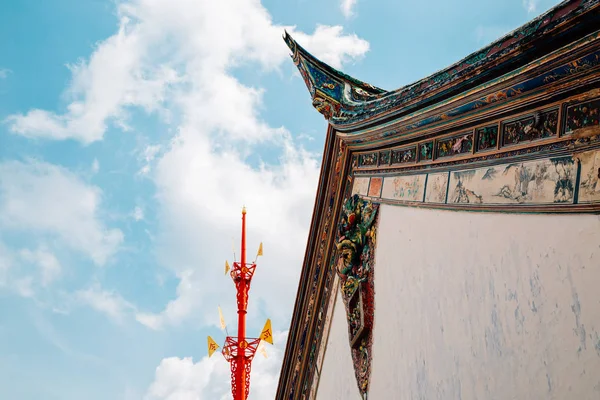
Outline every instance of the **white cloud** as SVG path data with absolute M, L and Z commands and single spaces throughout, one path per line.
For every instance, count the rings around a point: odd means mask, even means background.
M 345 62 L 361 56 L 368 50 L 369 44 L 355 35 L 344 35 L 340 26 L 318 26 L 313 35 L 296 32 L 294 28 L 273 24 L 267 10 L 256 0 L 240 1 L 201 2 L 190 0 L 133 0 L 119 5 L 120 28 L 117 34 L 100 43 L 88 61 L 81 61 L 71 67 L 73 77 L 67 92 L 72 100 L 63 114 L 56 114 L 45 110 L 33 109 L 24 114 L 10 115 L 7 120 L 13 132 L 28 137 L 55 139 L 75 139 L 87 144 L 102 139 L 108 123 L 112 122 L 119 126 L 127 126 L 127 107 L 142 107 L 148 112 L 158 111 L 172 102 L 192 102 L 198 106 L 198 99 L 205 103 L 208 98 L 216 107 L 210 107 L 214 113 L 206 113 L 204 107 L 197 107 L 197 119 L 204 119 L 210 129 L 227 129 L 232 134 L 236 133 L 251 137 L 256 134 L 277 133 L 256 120 L 256 106 L 260 103 L 262 90 L 244 86 L 230 75 L 230 68 L 245 63 L 257 63 L 265 69 L 272 69 L 287 61 L 288 50 L 280 38 L 285 27 L 303 42 L 305 46 L 333 66 L 338 68 Z M 223 127 L 225 120 L 231 127 Z M 230 118 L 232 112 L 238 118 Z
M 167 67 L 152 68 L 142 64 L 148 49 L 148 43 L 143 43 L 139 32 L 129 24 L 129 19 L 123 15 L 119 32 L 100 44 L 87 63 L 82 61 L 70 67 L 73 77 L 68 93 L 72 100 L 64 114 L 56 114 L 44 110 L 34 109 L 26 113 L 9 116 L 7 120 L 10 124 L 12 131 L 27 137 L 36 137 L 52 139 L 76 139 L 87 144 L 102 138 L 108 121 L 124 122 L 124 109 L 127 105 L 134 104 L 143 108 L 150 112 L 159 107 L 169 85 L 178 80 L 175 72 Z
M 141 175 L 147 175 L 151 170 L 151 165 L 153 161 L 161 149 L 161 145 L 147 145 L 144 149 L 139 157 L 142 161 L 144 165 L 137 173 Z
M 127 313 L 135 310 L 135 307 L 130 303 L 125 300 L 117 293 L 113 291 L 108 291 L 102 290 L 99 284 L 95 284 L 84 290 L 80 290 L 75 293 L 75 299 L 82 304 L 87 305 L 100 312 L 105 314 L 116 322 L 123 322 Z
M 36 264 L 40 270 L 42 286 L 47 286 L 57 279 L 61 275 L 62 268 L 55 255 L 44 246 L 40 246 L 37 250 L 33 251 L 26 249 L 21 250 L 20 255 L 23 260 L 27 262 Z
M 92 164 L 92 171 L 94 174 L 99 172 L 100 167 L 99 162 L 95 157 L 94 160 Z
M 0 68 L 0 79 L 6 79 L 8 76 L 12 71 L 8 69 L 4 68 Z
M 257 0 L 240 1 L 202 2 L 187 0 L 137 0 L 122 3 L 119 8 L 121 22 L 119 32 L 99 45 L 89 60 L 72 67 L 73 79 L 68 91 L 74 98 L 67 113 L 59 115 L 37 110 L 11 117 L 13 131 L 28 136 L 77 139 L 85 143 L 101 139 L 108 121 L 124 121 L 126 108 L 136 106 L 150 111 L 164 108 L 177 115 L 176 135 L 169 143 L 147 146 L 141 153 L 141 174 L 152 174 L 158 191 L 160 231 L 155 235 L 161 261 L 181 279 L 175 298 L 159 313 L 138 313 L 137 320 L 153 328 L 180 323 L 201 307 L 205 299 L 212 299 L 232 283 L 222 280 L 215 286 L 214 279 L 222 278 L 220 265 L 230 252 L 230 236 L 240 232 L 236 217 L 242 204 L 248 205 L 252 240 L 263 240 L 269 252 L 256 275 L 254 286 L 275 314 L 288 318 L 304 249 L 319 170 L 318 156 L 304 151 L 285 128 L 269 126 L 260 116 L 264 89 L 245 85 L 230 73 L 235 67 L 256 66 L 266 71 L 278 69 L 285 61 L 290 69 L 289 52 L 281 37 L 285 28 L 309 50 L 337 68 L 364 55 L 370 44 L 353 34 L 345 34 L 341 26 L 317 26 L 313 34 L 301 33 L 294 28 L 273 24 L 270 15 Z M 265 140 L 280 154 L 280 164 L 251 167 L 245 159 Z M 120 242 L 120 236 L 107 236 L 115 242 Z
M 181 358 L 173 357 L 163 359 L 156 369 L 155 377 L 146 394 L 145 400 L 188 400 L 215 399 L 226 400 L 231 398 L 230 383 L 230 366 L 219 353 L 215 353 L 211 358 L 205 357 L 195 364 L 191 358 Z M 276 390 L 287 332 L 275 332 L 275 346 L 265 345 L 269 357 L 265 359 L 261 354 L 256 354 L 252 364 L 249 400 L 274 399 Z
M 359 59 L 367 53 L 370 47 L 369 42 L 359 38 L 356 34 L 344 34 L 342 26 L 330 26 L 318 25 L 313 34 L 309 35 L 299 32 L 290 32 L 299 43 L 313 54 L 333 67 L 338 69 L 342 68 L 343 64 Z
M 30 298 L 34 297 L 35 293 L 33 287 L 33 277 L 29 276 L 24 277 L 20 278 L 13 281 L 12 284 L 15 290 L 19 295 L 23 297 Z
M 0 240 L 0 288 L 6 285 L 8 281 L 9 272 L 12 268 L 14 262 L 12 253 Z
M 527 11 L 528 13 L 532 13 L 536 11 L 539 0 L 523 0 L 523 5 Z
M 101 194 L 98 188 L 86 184 L 75 175 L 63 168 L 51 164 L 35 161 L 25 163 L 14 161 L 0 163 L 0 227 L 5 230 L 9 230 L 32 233 L 44 236 L 57 237 L 66 245 L 87 255 L 98 265 L 103 265 L 116 250 L 123 240 L 123 235 L 120 230 L 107 228 L 98 216 Z
M 188 269 L 177 273 L 180 280 L 176 290 L 177 298 L 168 303 L 163 312 L 156 314 L 139 312 L 136 316 L 137 321 L 150 328 L 156 330 L 161 329 L 168 324 L 177 324 L 190 315 L 194 310 L 198 308 L 198 299 L 202 297 L 202 288 L 207 285 L 198 284 L 207 277 L 197 270 Z M 211 282 L 206 282 L 209 286 Z
M 139 221 L 144 219 L 144 213 L 141 207 L 140 206 L 136 206 L 133 211 L 131 215 L 135 221 Z
M 291 27 L 273 24 L 271 17 L 258 0 L 225 0 L 214 2 L 191 0 L 129 0 L 119 5 L 120 27 L 118 33 L 99 44 L 89 59 L 71 67 L 73 76 L 67 93 L 72 99 L 64 113 L 58 114 L 39 109 L 8 117 L 11 131 L 29 137 L 78 140 L 85 144 L 102 139 L 108 124 L 128 125 L 127 112 L 132 106 L 173 116 L 175 136 L 168 142 L 146 147 L 141 153 L 141 172 L 155 181 L 159 230 L 152 235 L 160 261 L 180 279 L 174 298 L 157 314 L 136 309 L 117 294 L 104 292 L 97 286 L 77 293 L 80 300 L 119 320 L 130 313 L 140 322 L 156 330 L 194 318 L 202 318 L 204 323 L 217 323 L 217 316 L 206 318 L 206 311 L 221 302 L 226 318 L 235 314 L 235 297 L 232 281 L 223 276 L 223 262 L 231 253 L 231 236 L 239 238 L 241 205 L 248 206 L 248 239 L 251 254 L 262 239 L 266 254 L 260 261 L 252 285 L 249 316 L 257 316 L 259 308 L 273 318 L 274 325 L 289 319 L 296 291 L 319 174 L 319 155 L 307 153 L 284 127 L 269 125 L 261 116 L 264 88 L 245 84 L 232 73 L 241 67 L 277 72 L 285 62 L 287 70 L 294 70 L 281 35 L 286 28 L 304 47 L 336 69 L 365 55 L 370 44 L 339 26 L 318 26 L 311 35 Z M 10 179 L 11 197 L 26 199 L 4 206 L 6 218 L 22 227 L 55 232 L 73 247 L 86 252 L 102 265 L 122 241 L 122 232 L 106 228 L 97 217 L 100 190 L 83 184 L 58 167 L 12 164 L 8 166 L 22 175 L 35 183 L 40 173 L 60 177 L 55 184 L 31 191 L 20 187 L 21 178 Z M 148 390 L 148 398 L 181 399 L 208 393 L 205 398 L 217 398 L 203 384 L 184 381 L 168 382 L 200 372 L 198 382 L 208 379 L 228 387 L 229 370 L 215 365 L 216 358 L 195 363 L 183 358 L 162 362 L 155 384 Z M 275 356 L 270 361 L 257 359 L 253 383 L 255 399 L 272 397 L 279 367 Z M 279 162 L 252 166 L 246 157 L 263 148 L 266 141 Z M 270 375 L 260 378 L 263 362 Z
M 346 18 L 348 18 L 354 15 L 354 13 L 353 8 L 356 6 L 357 0 L 341 0 L 341 1 L 340 5 L 342 13 Z
M 167 324 L 177 324 L 205 306 L 214 306 L 215 299 L 222 299 L 227 304 L 234 304 L 233 283 L 223 275 L 222 266 L 225 258 L 231 259 L 231 236 L 239 237 L 240 227 L 239 219 L 241 204 L 247 205 L 249 255 L 251 259 L 259 241 L 264 241 L 265 257 L 261 258 L 253 282 L 252 306 L 261 299 L 266 303 L 268 312 L 275 318 L 289 318 L 306 240 L 319 171 L 318 161 L 309 154 L 296 148 L 290 138 L 282 142 L 283 153 L 279 167 L 265 165 L 258 169 L 249 168 L 237 152 L 212 153 L 208 141 L 198 131 L 190 129 L 179 136 L 178 140 L 159 162 L 155 179 L 158 190 L 157 197 L 161 206 L 161 234 L 157 242 L 159 255 L 164 264 L 171 266 L 181 280 L 175 297 L 160 314 L 146 315 L 140 321 L 155 328 Z

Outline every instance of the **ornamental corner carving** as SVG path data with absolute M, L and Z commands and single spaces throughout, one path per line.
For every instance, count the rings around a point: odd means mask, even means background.
M 339 116 L 341 107 L 339 103 L 334 101 L 330 99 L 325 96 L 321 96 L 318 92 L 314 96 L 312 104 L 315 109 L 324 116 L 326 120 Z
M 367 394 L 369 386 L 371 365 L 372 334 L 374 315 L 374 254 L 376 242 L 376 223 L 379 205 L 362 199 L 357 195 L 353 195 L 344 203 L 339 228 L 339 238 L 337 244 L 338 257 L 336 270 L 340 278 L 341 291 L 346 310 L 350 345 L 357 383 L 360 392 L 363 397 Z

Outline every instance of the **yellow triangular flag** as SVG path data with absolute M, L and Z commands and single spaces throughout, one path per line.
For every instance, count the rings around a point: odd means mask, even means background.
M 208 338 L 208 351 L 209 359 L 215 351 L 220 347 L 209 335 Z
M 221 329 L 224 330 L 226 329 L 226 325 L 225 320 L 223 316 L 222 311 L 219 305 L 218 308 L 218 309 L 220 321 Z
M 230 266 L 227 260 L 225 263 L 225 275 L 229 272 L 230 268 Z
M 257 252 L 257 257 L 259 256 L 263 256 L 263 243 L 261 242 L 259 246 L 258 253 Z
M 258 351 L 266 358 L 268 358 L 268 355 L 264 346 L 264 341 L 261 341 L 259 345 Z
M 262 340 L 271 344 L 273 344 L 272 332 L 270 319 L 267 319 L 266 323 L 263 329 L 259 338 Z

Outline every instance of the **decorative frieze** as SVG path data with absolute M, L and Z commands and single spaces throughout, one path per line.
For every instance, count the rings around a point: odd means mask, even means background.
M 440 139 L 436 141 L 437 145 L 437 158 L 441 158 L 453 156 L 463 154 L 467 154 L 472 153 L 473 145 L 473 132 L 465 132 L 448 138 Z
M 421 143 L 418 145 L 419 151 L 419 161 L 429 161 L 433 159 L 433 141 L 428 141 L 430 142 Z
M 482 152 L 496 149 L 498 144 L 498 125 L 494 125 L 476 129 L 476 152 Z
M 575 105 L 568 106 L 566 112 L 566 125 L 565 134 L 569 134 L 579 129 L 597 126 L 600 124 L 600 98 Z
M 372 167 L 377 166 L 378 158 L 378 153 L 368 153 L 366 154 L 361 154 L 359 157 L 359 166 L 364 167 Z
M 379 165 L 389 165 L 391 162 L 391 151 L 387 150 L 389 151 L 383 151 L 379 153 Z
M 415 163 L 417 158 L 416 155 L 416 147 L 407 148 L 392 150 L 392 164 Z
M 445 162 L 455 157 L 472 155 L 473 160 L 483 154 L 493 154 L 504 151 L 507 157 L 512 147 L 521 148 L 523 144 L 535 142 L 544 143 L 552 143 L 559 139 L 560 114 L 559 110 L 561 104 L 555 104 L 549 108 L 534 111 L 527 114 L 505 119 L 486 125 L 478 127 L 471 131 L 464 131 L 434 140 L 424 141 L 412 146 L 405 145 L 390 149 L 377 152 L 360 153 L 358 167 L 367 169 L 396 168 L 410 168 L 414 165 L 428 162 L 435 164 Z M 600 98 L 596 98 L 572 105 L 568 102 L 562 103 L 565 110 L 562 120 L 565 128 L 562 137 L 567 136 L 576 131 L 583 131 L 593 129 L 600 125 Z M 380 158 L 379 165 L 376 161 Z M 388 161 L 388 155 L 392 159 Z
M 513 145 L 525 142 L 529 142 L 552 137 L 557 135 L 558 119 L 558 109 L 544 112 L 535 112 L 534 114 L 509 122 L 503 124 L 502 133 L 502 142 L 503 146 Z

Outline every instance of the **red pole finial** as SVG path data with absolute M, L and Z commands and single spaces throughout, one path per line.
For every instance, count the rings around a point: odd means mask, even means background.
M 240 349 L 238 354 L 239 362 L 237 377 L 238 397 L 239 400 L 246 400 L 246 361 L 245 352 L 246 342 L 245 338 L 246 334 L 246 323 L 247 303 L 248 299 L 247 295 L 248 289 L 246 279 L 241 279 L 238 289 L 238 293 L 241 292 L 245 294 L 242 302 L 238 306 L 238 341 Z M 246 272 L 246 209 L 244 205 L 242 212 L 242 223 L 241 246 L 241 263 L 242 273 Z

